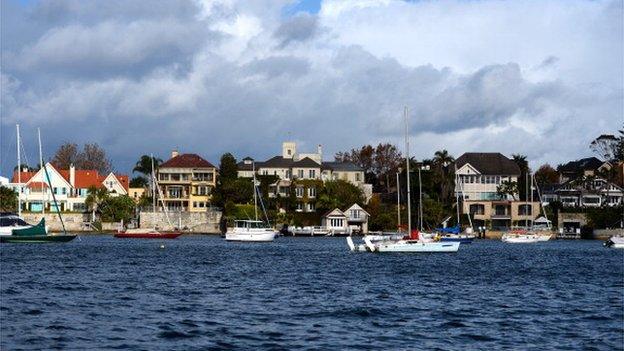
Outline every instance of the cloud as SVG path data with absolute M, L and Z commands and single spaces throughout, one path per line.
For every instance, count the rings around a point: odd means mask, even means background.
M 456 156 L 465 151 L 496 151 L 527 154 L 532 162 L 558 163 L 590 153 L 587 145 L 596 135 L 615 131 L 622 122 L 623 100 L 621 26 L 621 6 L 614 1 L 550 1 L 542 2 L 456 1 L 428 2 L 368 1 L 324 1 L 318 15 L 300 14 L 284 17 L 281 8 L 292 5 L 289 0 L 252 3 L 227 0 L 216 2 L 89 2 L 57 0 L 26 7 L 19 5 L 11 6 L 13 26 L 3 26 L 2 56 L 0 109 L 2 149 L 4 154 L 15 123 L 22 123 L 26 145 L 34 143 L 27 131 L 41 126 L 48 154 L 65 140 L 100 143 L 107 149 L 117 169 L 127 172 L 140 154 L 152 152 L 165 159 L 172 148 L 199 153 L 216 163 L 220 155 L 228 150 L 238 156 L 271 157 L 279 152 L 282 139 L 300 140 L 303 150 L 322 143 L 327 154 L 369 143 L 392 142 L 403 147 L 402 108 L 408 105 L 415 157 L 424 158 L 445 147 Z M 11 162 L 3 162 L 1 173 L 7 173 Z
M 318 25 L 316 16 L 305 13 L 301 13 L 284 22 L 280 26 L 275 32 L 275 36 L 280 42 L 280 46 L 283 47 L 293 42 L 303 42 L 311 38 L 316 34 Z

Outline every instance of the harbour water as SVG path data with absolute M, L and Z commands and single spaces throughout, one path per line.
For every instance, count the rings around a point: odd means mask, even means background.
M 558 241 L 527 245 L 514 245 L 486 240 L 462 247 L 457 254 L 377 254 L 348 252 L 344 238 L 281 238 L 270 244 L 227 243 L 218 237 L 184 236 L 172 241 L 125 240 L 104 236 L 86 236 L 67 244 L 0 246 L 0 350 L 37 349 L 83 350 L 88 349 L 182 350 L 229 349 L 355 349 L 464 350 L 477 349 L 540 350 L 616 350 L 624 348 L 624 250 L 605 249 L 599 241 Z

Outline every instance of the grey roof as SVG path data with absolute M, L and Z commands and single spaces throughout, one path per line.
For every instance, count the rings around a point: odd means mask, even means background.
M 334 171 L 350 171 L 354 172 L 359 171 L 363 171 L 363 169 L 353 163 L 349 162 L 323 162 L 322 165 L 323 169 L 328 169 Z
M 604 162 L 595 157 L 585 158 L 569 162 L 559 167 L 559 172 L 581 172 L 587 170 L 596 170 L 605 163 Z
M 267 168 L 288 168 L 292 167 L 293 163 L 294 163 L 292 159 L 288 158 L 284 158 L 281 156 L 276 156 L 266 161 L 261 163 L 261 166 L 258 166 L 258 162 L 256 168 L 262 167 Z
M 517 164 L 500 153 L 465 153 L 456 160 L 456 165 L 458 169 L 468 163 L 480 173 L 486 175 L 520 175 L 521 171 Z
M 302 159 L 293 163 L 293 167 L 302 168 L 319 168 L 322 166 L 316 162 L 308 157 L 306 157 Z

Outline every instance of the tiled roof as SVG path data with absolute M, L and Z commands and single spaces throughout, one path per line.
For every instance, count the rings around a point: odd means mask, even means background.
M 520 175 L 521 171 L 517 164 L 500 153 L 465 153 L 456 160 L 456 165 L 458 169 L 468 163 L 480 173 L 486 175 Z
M 101 187 L 104 181 L 108 175 L 104 176 L 100 175 L 97 170 L 75 170 L 75 181 L 74 188 L 88 188 L 92 186 Z M 115 176 L 126 191 L 127 191 L 129 187 L 128 176 L 126 175 L 115 174 Z M 48 165 L 48 173 L 52 167 L 70 184 L 70 170 L 56 170 L 53 165 Z M 21 177 L 22 183 L 26 183 L 38 172 L 22 172 Z M 42 182 L 33 182 L 28 185 L 35 188 L 40 187 Z M 15 171 L 12 182 L 17 182 L 17 173 Z M 35 187 L 31 185 L 35 183 Z
M 21 182 L 24 183 L 26 182 L 36 174 L 36 172 L 21 172 Z M 18 181 L 18 174 L 17 169 L 15 172 L 14 170 L 13 176 L 11 180 L 12 183 L 17 183 Z
M 256 163 L 256 169 L 260 167 L 269 168 L 288 168 L 292 167 L 294 163 L 292 159 L 288 158 L 284 158 L 281 156 L 276 156 L 264 162 L 260 163 Z
M 197 154 L 181 154 L 170 159 L 159 166 L 159 168 L 215 168 L 215 166 L 210 163 Z

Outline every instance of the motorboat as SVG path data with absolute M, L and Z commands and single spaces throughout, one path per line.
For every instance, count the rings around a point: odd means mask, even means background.
M 278 233 L 272 228 L 264 224 L 264 222 L 255 220 L 236 220 L 234 223 L 234 227 L 228 229 L 225 235 L 225 239 L 228 241 L 259 242 L 269 242 L 274 240 Z
M 607 240 L 604 244 L 607 247 L 613 248 L 617 248 L 621 249 L 624 248 L 624 236 L 613 236 Z
M 539 236 L 531 232 L 524 230 L 513 230 L 502 235 L 501 241 L 508 243 L 536 243 L 541 241 Z

